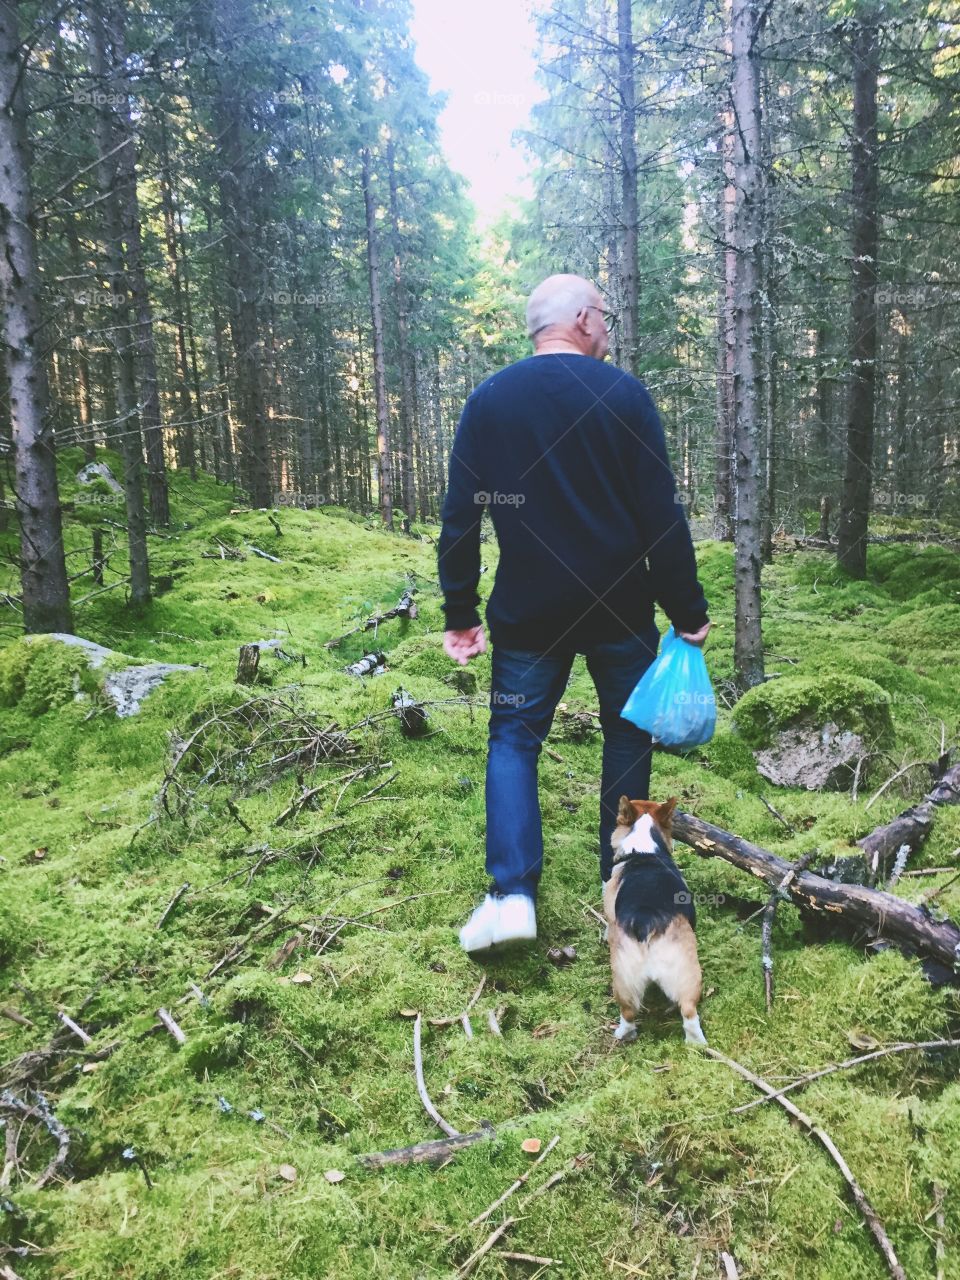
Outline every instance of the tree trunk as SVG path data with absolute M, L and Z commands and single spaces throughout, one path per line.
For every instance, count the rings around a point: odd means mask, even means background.
M 735 625 L 734 658 L 737 682 L 746 689 L 762 682 L 764 672 L 761 620 L 762 513 L 761 509 L 759 427 L 760 423 L 760 382 L 755 351 L 760 318 L 759 273 L 761 218 L 760 123 L 756 1 L 732 0 L 733 107 L 737 122 L 734 147 L 737 204 L 734 241 L 736 248 L 736 283 L 734 299 L 735 355 L 734 401 L 735 407 Z
M 126 60 L 122 5 L 105 5 L 100 9 L 111 48 L 105 69 L 110 79 L 110 90 L 116 103 L 113 132 L 116 141 L 125 143 L 116 152 L 117 175 L 122 189 L 120 215 L 125 243 L 125 259 L 134 312 L 134 356 L 140 406 L 140 424 L 147 457 L 147 486 L 150 514 L 154 525 L 163 526 L 170 524 L 169 501 L 165 463 L 152 309 L 145 273 L 136 169 L 136 135 L 132 122 L 125 82 L 118 75 Z
M 186 337 L 186 325 L 172 181 L 170 173 L 170 161 L 165 118 L 162 112 L 160 118 L 161 158 L 160 188 L 167 261 L 167 273 L 173 292 L 173 313 L 172 320 L 175 336 L 176 378 L 180 420 L 175 433 L 177 465 L 195 475 L 195 448 Z
M 639 288 L 638 267 L 638 210 L 635 102 L 635 48 L 633 40 L 632 0 L 618 0 L 618 70 L 622 190 L 621 213 L 621 227 L 622 243 L 620 257 L 621 279 L 623 295 L 622 329 L 623 357 L 624 366 L 635 375 L 638 370 Z
M 854 81 L 852 158 L 853 246 L 852 280 L 853 284 L 850 355 L 851 372 L 847 420 L 846 453 L 838 534 L 838 562 L 853 578 L 865 578 L 876 392 L 877 315 L 876 301 L 878 240 L 878 147 L 877 124 L 878 32 L 876 18 L 868 17 L 856 21 L 853 43 Z
M 372 187 L 371 162 L 369 148 L 365 146 L 362 150 L 362 183 L 365 212 L 370 307 L 373 338 L 374 388 L 375 392 L 379 465 L 379 495 L 381 516 L 386 528 L 393 530 L 393 486 L 389 411 L 385 371 L 379 253 L 376 234 L 375 209 Z
M 251 505 L 256 508 L 270 507 L 272 498 L 270 447 L 262 381 L 262 340 L 257 298 L 259 290 L 259 268 L 254 242 L 254 184 L 251 179 L 249 155 L 257 139 L 243 136 L 245 83 L 242 77 L 242 51 L 239 34 L 253 21 L 248 0 L 213 0 L 216 39 L 226 56 L 218 87 L 216 106 L 222 163 L 219 174 L 222 219 L 226 235 L 229 282 L 233 301 L 229 316 L 235 352 L 241 422 L 242 472 Z
M 123 194 L 117 170 L 117 137 L 114 129 L 115 115 L 112 104 L 115 100 L 107 42 L 107 29 L 100 6 L 94 3 L 91 10 L 91 64 L 103 97 L 96 110 L 97 168 L 103 209 L 105 274 L 110 284 L 113 346 L 116 353 L 118 400 L 120 415 L 118 436 L 123 464 L 122 484 L 125 496 L 132 604 L 141 605 L 150 600 L 149 562 L 146 539 L 146 522 L 143 489 L 143 451 L 135 367 L 134 343 L 123 242 Z M 125 147 L 133 147 L 132 136 L 126 135 Z
M 389 198 L 393 240 L 393 269 L 397 316 L 397 357 L 400 370 L 401 480 L 401 502 L 408 519 L 416 519 L 416 501 L 414 477 L 414 439 L 416 427 L 415 402 L 409 343 L 409 297 L 405 282 L 400 225 L 398 191 L 395 166 L 393 141 L 391 137 L 387 143 L 386 151 L 389 185 Z
M 0 318 L 12 429 L 16 508 L 20 526 L 20 566 L 25 632 L 73 631 L 65 562 L 47 375 L 42 348 L 38 350 L 40 284 L 34 235 L 33 209 L 20 58 L 24 56 L 18 29 L 19 0 L 0 5 L 0 300 Z

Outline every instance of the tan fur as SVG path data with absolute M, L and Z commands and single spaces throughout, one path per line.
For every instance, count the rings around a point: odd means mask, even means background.
M 686 917 L 678 914 L 662 933 L 642 943 L 626 932 L 617 923 L 615 906 L 623 872 L 623 864 L 615 864 L 610 879 L 604 886 L 603 903 L 607 923 L 614 996 L 620 1008 L 623 1022 L 633 1024 L 642 1009 L 645 992 L 651 982 L 660 987 L 667 999 L 679 1006 L 689 1041 L 695 1041 L 699 1032 L 697 1008 L 702 992 L 702 971 L 699 963 L 695 933 Z M 675 797 L 662 804 L 641 800 L 631 801 L 625 796 L 620 801 L 619 822 L 611 841 L 615 854 L 637 819 L 645 813 L 652 815 L 668 848 L 672 851 L 671 819 L 676 805 Z M 697 1033 L 692 1033 L 688 1024 L 695 1021 Z

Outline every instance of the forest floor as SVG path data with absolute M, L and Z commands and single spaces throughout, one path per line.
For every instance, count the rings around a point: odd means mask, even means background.
M 447 680 L 457 671 L 443 655 L 435 547 L 337 510 L 279 510 L 280 537 L 263 511 L 231 515 L 229 490 L 174 476 L 172 539 L 150 538 L 154 573 L 174 580 L 140 615 L 109 591 L 77 609 L 76 632 L 138 660 L 204 664 L 151 692 L 138 715 L 120 720 L 99 694 L 74 701 L 72 665 L 42 643 L 27 654 L 9 610 L 0 655 L 0 805 L 0 1001 L 31 1024 L 0 1020 L 0 1085 L 16 1078 L 14 1059 L 51 1041 L 70 1050 L 47 1059 L 33 1077 L 71 1137 L 68 1177 L 32 1186 L 56 1147 L 35 1120 L 26 1124 L 0 1190 L 0 1261 L 25 1279 L 240 1280 L 452 1276 L 507 1214 L 517 1219 L 476 1267 L 480 1276 L 717 1277 L 726 1250 L 745 1280 L 875 1280 L 886 1267 L 826 1152 L 772 1104 L 730 1113 L 758 1095 L 724 1065 L 685 1047 L 677 1013 L 655 1003 L 633 1045 L 615 1043 L 607 955 L 592 908 L 601 906 L 595 849 L 600 742 L 551 736 L 540 767 L 546 852 L 535 949 L 489 966 L 468 1038 L 459 1022 L 438 1028 L 426 1020 L 462 1011 L 485 972 L 460 951 L 455 933 L 483 892 L 483 788 L 490 654 L 471 665 L 479 684 L 471 707 Z M 902 763 L 931 760 L 960 730 L 960 557 L 937 547 L 872 546 L 866 583 L 843 581 L 828 554 L 783 554 L 763 573 L 767 669 L 787 673 L 855 672 L 890 692 L 896 744 L 857 796 L 773 788 L 762 780 L 722 701 L 715 739 L 689 757 L 657 754 L 651 793 L 791 859 L 816 846 L 827 859 L 927 789 L 916 770 L 866 808 L 876 788 Z M 781 905 L 774 933 L 776 1000 L 765 1012 L 757 910 L 767 895 L 750 876 L 677 845 L 677 859 L 695 893 L 706 996 L 700 1010 L 710 1043 L 775 1084 L 854 1054 L 859 1046 L 957 1035 L 958 993 L 929 985 L 916 962 L 892 950 L 873 955 L 807 928 L 793 906 Z M 945 1189 L 945 1276 L 960 1276 L 960 1090 L 955 1053 L 905 1053 L 826 1077 L 793 1096 L 831 1135 L 883 1220 L 910 1279 L 936 1275 L 935 1183 Z M 365 1170 L 357 1156 L 441 1136 L 416 1095 L 411 1011 L 422 1011 L 426 1085 L 441 1114 L 462 1133 L 489 1121 L 500 1131 L 443 1164 Z M 716 625 L 706 655 L 721 696 L 732 671 L 732 564 L 729 546 L 703 542 L 697 555 Z M 328 650 L 323 643 L 397 600 L 409 584 L 418 587 L 419 617 L 383 623 L 375 645 L 387 652 L 387 674 L 359 680 L 342 669 L 372 647 L 369 632 Z M 334 723 L 353 729 L 356 754 L 311 768 L 258 770 L 284 743 Z M 960 808 L 944 808 L 912 869 L 953 865 L 960 845 Z M 250 690 L 234 685 L 239 644 L 275 638 L 306 667 L 263 653 L 264 683 Z M 429 705 L 431 736 L 408 740 L 388 711 L 399 684 Z M 560 1140 L 522 1189 L 480 1226 L 467 1225 L 532 1165 L 520 1142 Z M 214 717 L 178 773 L 168 815 L 157 801 L 175 744 Z M 79 503 L 67 522 L 68 550 L 89 546 L 91 524 L 123 513 Z M 564 699 L 571 709 L 597 705 L 581 658 Z M 914 903 L 950 877 L 903 878 L 896 891 Z M 217 539 L 246 551 L 246 560 L 201 558 Z M 322 785 L 313 803 L 276 824 L 302 788 Z M 87 1048 L 57 1021 L 63 1010 L 94 1038 Z M 157 1026 L 161 1006 L 179 1022 L 185 1045 Z M 936 901 L 960 917 L 960 882 Z M 497 560 L 493 539 L 483 544 L 487 592 Z M 551 964 L 549 947 L 574 946 L 573 963 Z M 62 458 L 64 498 L 81 458 Z M 503 1256 L 510 1251 L 556 1259 L 550 1267 Z M 559 1171 L 565 1176 L 527 1204 L 524 1197 Z M 797 831 L 792 835 L 760 799 L 765 796 Z M 276 564 L 248 552 L 250 543 L 282 559 Z M 222 772 L 202 781 L 218 752 Z M 499 1009 L 500 1038 L 486 1023 Z

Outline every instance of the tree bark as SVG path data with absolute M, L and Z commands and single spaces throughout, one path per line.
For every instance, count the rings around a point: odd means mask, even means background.
M 269 507 L 272 499 L 270 446 L 262 381 L 262 345 L 261 326 L 257 300 L 260 274 L 254 246 L 254 186 L 250 175 L 252 139 L 244 137 L 245 87 L 239 33 L 253 21 L 248 0 L 212 0 L 216 42 L 226 55 L 218 86 L 216 105 L 222 164 L 219 174 L 222 219 L 226 233 L 229 281 L 233 301 L 230 311 L 230 324 L 235 352 L 240 407 L 243 479 L 253 508 Z
M 635 79 L 632 0 L 618 0 L 618 72 L 622 190 L 620 274 L 623 295 L 622 330 L 622 356 L 625 367 L 635 375 L 638 370 L 639 286 L 638 269 L 638 203 L 637 180 Z
M 384 350 L 379 251 L 377 239 L 375 207 L 372 186 L 371 158 L 369 148 L 365 145 L 362 150 L 362 186 L 364 199 L 370 308 L 373 344 L 374 383 L 377 425 L 377 441 L 379 461 L 379 494 L 381 518 L 388 529 L 393 529 L 393 484 L 389 411 L 387 396 Z
M 120 214 L 125 242 L 126 269 L 130 284 L 135 322 L 134 353 L 140 406 L 140 424 L 147 457 L 146 477 L 150 515 L 155 526 L 169 526 L 170 518 L 152 308 L 145 272 L 136 168 L 136 134 L 131 118 L 125 83 L 113 73 L 123 68 L 126 60 L 122 4 L 102 9 L 112 51 L 107 67 L 118 106 L 115 112 L 117 141 L 130 140 L 116 152 L 117 170 L 123 193 Z
M 20 566 L 24 627 L 27 632 L 73 631 L 66 570 L 46 367 L 36 339 L 40 329 L 39 284 L 21 66 L 22 50 L 18 26 L 19 0 L 0 5 L 0 301 L 0 318 L 12 431 L 16 510 L 20 525 Z
M 851 577 L 865 578 L 876 394 L 877 315 L 876 292 L 878 273 L 878 141 L 877 128 L 878 28 L 875 16 L 866 16 L 856 21 L 852 48 L 854 67 L 852 166 L 853 236 L 851 337 L 850 348 L 851 377 L 848 402 L 846 448 L 838 538 L 838 563 Z
M 117 139 L 114 127 L 112 65 L 107 45 L 108 33 L 101 6 L 95 2 L 91 8 L 91 61 L 96 81 L 101 88 L 103 99 L 96 109 L 97 169 L 103 208 L 105 274 L 111 287 L 112 342 L 117 358 L 117 383 L 120 418 L 118 436 L 123 465 L 122 483 L 125 496 L 132 604 L 142 605 L 150 600 L 149 562 L 146 539 L 146 521 L 143 488 L 143 451 L 136 379 L 134 345 L 123 238 L 122 190 L 117 171 Z M 133 147 L 132 135 L 126 134 L 124 147 Z
M 734 658 L 736 677 L 742 689 L 761 683 L 764 674 L 761 623 L 762 514 L 759 440 L 761 387 L 756 352 L 760 315 L 759 295 L 761 215 L 760 112 L 757 40 L 759 36 L 756 0 L 733 0 L 731 42 L 733 60 L 731 93 L 736 126 L 734 138 L 736 279 L 734 297 L 735 371 L 734 383 L 735 523 L 735 625 Z
M 405 283 L 399 210 L 399 201 L 393 140 L 391 136 L 386 145 L 391 226 L 393 238 L 393 269 L 397 316 L 397 358 L 400 370 L 400 414 L 401 504 L 408 518 L 416 519 L 416 501 L 414 477 L 414 441 L 416 425 L 411 356 L 409 345 L 409 295 Z

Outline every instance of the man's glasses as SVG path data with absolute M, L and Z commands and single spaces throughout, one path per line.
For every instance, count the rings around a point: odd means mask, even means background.
M 589 310 L 594 309 L 599 311 L 603 317 L 608 334 L 612 334 L 614 331 L 618 322 L 618 318 L 616 314 L 594 304 L 590 304 L 580 310 Z

